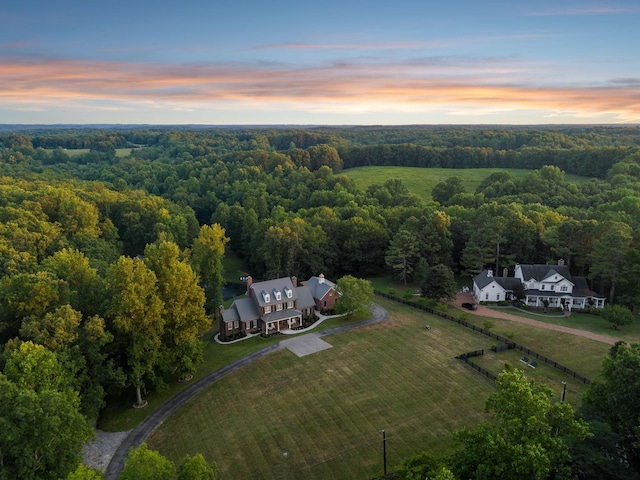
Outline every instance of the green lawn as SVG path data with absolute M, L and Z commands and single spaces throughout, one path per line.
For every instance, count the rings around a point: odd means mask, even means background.
M 188 383 L 178 383 L 175 378 L 167 379 L 166 389 L 152 390 L 144 397 L 148 402 L 148 406 L 142 409 L 131 409 L 135 399 L 133 389 L 118 398 L 110 398 L 106 407 L 101 413 L 97 426 L 102 430 L 112 432 L 130 430 L 136 426 L 170 399 L 202 377 L 252 353 L 282 340 L 282 336 L 263 338 L 259 336 L 248 340 L 230 344 L 221 345 L 213 340 L 214 336 L 218 331 L 218 325 L 215 321 L 211 331 L 204 336 L 204 363 L 194 375 L 194 379 Z M 324 321 L 315 331 L 322 331 L 345 323 L 344 319 L 336 318 Z M 355 317 L 348 321 L 355 323 L 363 319 Z
M 158 428 L 148 440 L 150 446 L 177 462 L 186 454 L 202 453 L 219 465 L 222 477 L 228 479 L 262 478 L 339 479 L 371 478 L 382 473 L 380 429 L 386 430 L 388 461 L 390 470 L 408 455 L 424 450 L 437 454 L 451 450 L 451 432 L 486 419 L 483 409 L 487 396 L 494 391 L 493 383 L 453 357 L 463 352 L 491 348 L 493 340 L 456 324 L 402 305 L 377 298 L 391 315 L 384 323 L 326 337 L 333 348 L 300 358 L 286 350 L 276 352 L 226 377 L 187 403 Z M 497 320 L 493 329 L 590 377 L 596 377 L 603 357 L 610 346 L 578 337 Z M 519 363 L 513 352 L 480 358 L 485 367 L 498 373 L 506 362 L 522 367 L 529 376 L 557 387 L 562 380 L 569 381 L 567 400 L 576 401 L 585 389 L 549 367 L 534 370 Z M 423 329 L 428 322 L 432 330 Z
M 345 170 L 341 172 L 351 178 L 359 189 L 365 190 L 372 184 L 383 184 L 387 179 L 396 178 L 401 179 L 410 192 L 419 196 L 431 199 L 431 191 L 436 184 L 454 176 L 460 177 L 463 181 L 467 192 L 474 192 L 484 178 L 495 172 L 507 172 L 519 179 L 524 178 L 530 170 L 493 168 L 473 169 L 421 168 L 417 167 L 376 166 L 358 167 Z M 584 182 L 588 178 L 570 174 L 564 175 L 567 181 L 578 183 Z

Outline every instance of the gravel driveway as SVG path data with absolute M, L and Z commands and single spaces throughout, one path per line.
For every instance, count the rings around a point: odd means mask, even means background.
M 453 301 L 449 302 L 449 304 L 470 314 L 488 317 L 510 320 L 515 322 L 556 331 L 567 333 L 578 336 L 613 345 L 619 340 L 611 337 L 573 328 L 551 324 L 511 314 L 498 310 L 490 309 L 478 303 L 477 310 L 471 311 L 463 308 L 461 304 L 465 302 L 476 303 L 476 301 L 471 293 L 458 293 Z

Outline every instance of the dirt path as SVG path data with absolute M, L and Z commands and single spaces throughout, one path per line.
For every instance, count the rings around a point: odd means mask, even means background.
M 490 309 L 478 303 L 477 310 L 473 311 L 462 308 L 461 304 L 464 302 L 476 303 L 471 293 L 458 293 L 455 299 L 449 303 L 449 304 L 470 314 L 474 315 L 504 319 L 537 327 L 566 333 L 613 345 L 619 340 L 611 337 L 573 328 L 550 324 L 545 322 L 535 320 L 511 314 L 498 310 Z

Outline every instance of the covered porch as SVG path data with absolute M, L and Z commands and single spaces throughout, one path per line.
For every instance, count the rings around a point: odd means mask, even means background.
M 272 334 L 286 330 L 290 330 L 296 327 L 300 327 L 303 325 L 302 314 L 299 310 L 283 310 L 271 313 L 262 317 L 261 328 L 262 332 L 266 334 Z

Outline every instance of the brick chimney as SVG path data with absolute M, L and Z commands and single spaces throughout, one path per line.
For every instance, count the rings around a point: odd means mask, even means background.
M 504 278 L 508 277 L 508 268 L 505 267 L 503 270 L 503 277 L 506 277 Z
M 323 273 L 318 274 L 319 284 L 323 284 L 325 279 L 325 277 Z
M 558 262 L 558 266 L 564 266 L 565 264 L 565 263 L 564 259 L 559 259 Z
M 296 276 L 292 276 L 291 279 L 292 284 L 294 288 L 297 287 L 297 278 Z
M 252 290 L 251 288 L 253 281 L 251 276 L 247 276 L 246 278 L 247 290 L 247 294 L 248 296 L 252 296 Z

